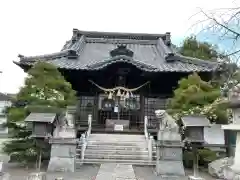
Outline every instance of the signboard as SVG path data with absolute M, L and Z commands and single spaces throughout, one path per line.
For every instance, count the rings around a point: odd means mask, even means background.
M 114 131 L 123 131 L 123 125 L 121 125 L 115 124 L 114 127 Z

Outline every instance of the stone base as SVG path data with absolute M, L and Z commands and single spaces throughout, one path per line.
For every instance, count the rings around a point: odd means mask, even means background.
M 185 176 L 181 176 L 167 175 L 157 175 L 156 171 L 154 171 L 154 173 L 157 177 L 158 176 L 159 179 L 164 180 L 173 180 L 186 179 Z
M 48 169 L 47 171 L 52 172 L 75 172 L 75 160 L 74 156 L 73 158 L 67 158 L 55 157 L 51 157 L 49 162 Z
M 171 161 L 164 160 L 160 160 L 159 163 L 159 168 L 158 170 L 156 165 L 156 172 L 158 176 L 164 175 L 163 176 L 169 175 L 174 176 L 185 176 L 185 173 L 182 161 L 177 161 L 169 160 Z
M 27 179 L 30 180 L 46 180 L 46 173 L 44 172 L 33 172 L 35 173 L 31 173 L 29 174 Z
M 201 177 L 189 176 L 188 179 L 191 180 L 205 180 L 205 179 Z

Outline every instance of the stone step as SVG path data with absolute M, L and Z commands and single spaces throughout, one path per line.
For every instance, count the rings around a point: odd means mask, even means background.
M 120 140 L 124 138 L 125 139 L 137 139 L 142 140 L 140 139 L 145 139 L 145 136 L 143 135 L 134 135 L 118 134 L 103 134 L 97 133 L 95 134 L 91 134 L 90 137 L 100 138 L 100 139 L 104 138 L 103 139 L 107 138 L 120 139 Z
M 127 142 L 105 142 L 107 141 L 103 142 L 99 141 L 100 142 L 92 141 L 88 141 L 88 143 L 86 144 L 90 145 L 94 145 L 105 146 L 109 145 L 110 146 L 132 146 L 143 147 L 147 147 L 147 143 L 145 142 L 129 142 L 131 141 Z
M 77 159 L 76 162 L 76 164 L 83 164 L 81 163 L 90 164 L 96 164 L 111 163 L 124 164 L 137 165 L 141 165 L 145 166 L 146 165 L 150 165 L 154 166 L 156 163 L 155 161 L 143 160 L 134 160 L 120 159 L 122 160 L 118 159 L 119 160 L 113 159 L 85 159 L 82 161 L 79 159 Z M 78 165 L 77 167 L 79 167 Z
M 85 152 L 84 157 L 84 158 L 89 159 L 116 159 L 114 160 L 120 159 L 135 160 L 147 160 L 149 159 L 148 154 L 137 155 L 135 154 L 126 155 L 125 153 L 125 155 L 113 154 L 93 154 Z
M 99 149 L 104 150 L 135 150 L 133 151 L 137 150 L 136 151 L 138 150 L 143 151 L 141 150 L 145 151 L 143 150 L 148 150 L 147 147 L 129 146 L 131 145 L 127 146 L 122 146 L 118 145 L 120 146 L 105 145 L 87 145 L 87 149 L 96 149 L 101 150 Z M 80 147 L 79 148 L 80 150 Z
M 148 154 L 148 151 L 146 150 L 141 151 L 137 150 L 139 151 L 129 150 L 104 150 L 100 149 L 102 150 L 98 149 L 86 149 L 85 153 L 102 154 L 117 154 L 122 155 L 127 154 L 125 155 L 131 154 L 129 155 L 133 154 L 138 155 L 144 154 Z M 77 150 L 78 153 L 82 151 L 81 150 Z
M 89 136 L 88 142 L 104 143 L 104 142 L 108 143 L 106 142 L 111 143 L 111 142 L 114 143 L 122 143 L 120 142 L 125 143 L 130 143 L 128 142 L 137 143 L 141 143 L 139 144 L 143 143 L 147 143 L 147 142 L 146 140 L 142 140 L 128 139 L 118 139 L 120 140 L 116 139 L 110 139 L 112 138 L 108 139 L 109 138 L 101 139 L 94 139 L 90 137 Z

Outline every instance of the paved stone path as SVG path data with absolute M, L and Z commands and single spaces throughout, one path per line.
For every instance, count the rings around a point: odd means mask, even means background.
M 144 166 L 121 165 L 117 164 L 102 164 L 101 166 L 97 165 L 82 165 L 81 168 L 77 169 L 77 172 L 73 173 L 66 173 L 62 172 L 62 173 L 59 172 L 47 173 L 47 180 L 54 180 L 58 177 L 62 177 L 66 180 L 162 180 L 164 179 L 154 174 L 154 167 Z M 29 169 L 27 170 L 18 166 L 6 166 L 5 164 L 4 171 L 5 172 L 10 173 L 10 180 L 26 180 L 27 177 L 29 173 L 34 172 L 35 172 L 35 169 Z M 202 173 L 201 171 L 200 175 L 206 179 L 204 180 L 216 180 L 216 178 L 213 178 L 206 174 L 208 173 Z M 184 170 L 186 171 L 186 175 L 188 175 L 192 174 L 192 172 L 188 170 Z M 186 176 L 185 178 L 177 179 L 178 180 L 184 180 L 188 178 Z M 46 169 L 42 169 L 43 172 Z
M 136 180 L 135 174 L 133 169 L 132 165 L 127 165 L 115 164 L 109 163 L 107 164 L 102 164 L 100 167 L 99 171 L 97 175 L 96 180 L 130 180 Z

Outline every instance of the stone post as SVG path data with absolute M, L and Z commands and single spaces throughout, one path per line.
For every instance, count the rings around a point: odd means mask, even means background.
M 153 140 L 153 136 L 150 136 L 148 142 L 148 150 L 149 156 L 149 160 L 152 160 L 152 155 L 153 151 L 152 153 Z
M 90 113 L 88 116 L 88 124 L 87 137 L 86 138 L 88 139 L 91 133 L 92 125 L 92 116 Z
M 81 162 L 83 162 L 85 153 L 86 146 L 87 142 L 86 141 L 85 134 L 82 134 L 81 137 L 81 144 L 82 142 L 81 149 Z
M 147 116 L 144 116 L 144 134 L 147 141 L 148 139 L 148 131 L 147 130 L 148 120 Z

